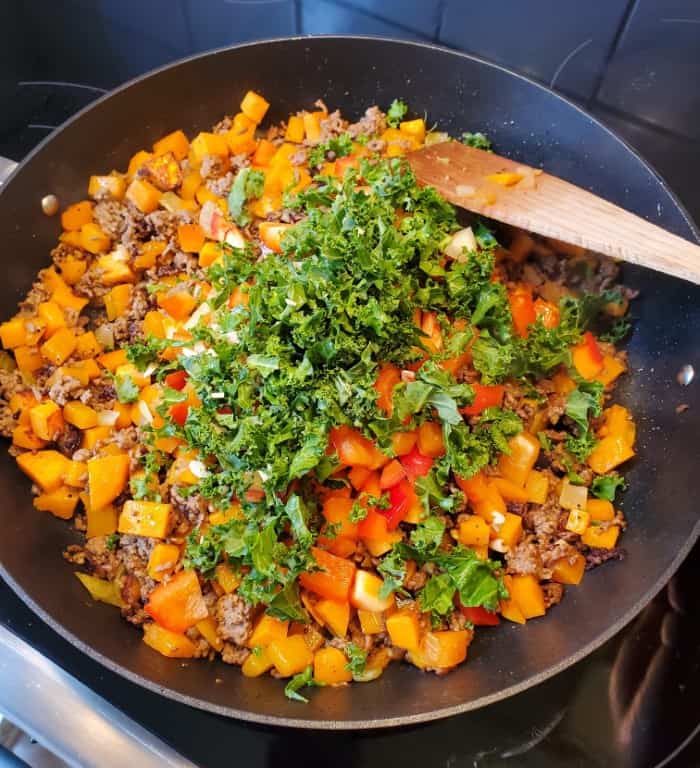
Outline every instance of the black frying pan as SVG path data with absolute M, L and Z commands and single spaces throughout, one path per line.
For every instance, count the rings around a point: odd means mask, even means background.
M 628 348 L 633 374 L 620 389 L 620 397 L 637 414 L 639 435 L 638 456 L 628 473 L 631 486 L 623 505 L 631 526 L 622 541 L 629 554 L 624 563 L 610 563 L 586 575 L 582 586 L 569 588 L 565 600 L 544 619 L 478 631 L 465 665 L 443 678 L 394 664 L 377 683 L 313 691 L 308 706 L 287 701 L 277 679 L 244 679 L 237 668 L 218 663 L 168 661 L 141 643 L 141 633 L 125 623 L 114 609 L 91 602 L 59 553 L 78 537 L 65 523 L 32 510 L 27 482 L 3 450 L 0 463 L 0 572 L 13 588 L 52 627 L 86 653 L 131 680 L 177 700 L 234 717 L 295 727 L 362 728 L 412 723 L 477 708 L 532 686 L 584 657 L 628 623 L 668 580 L 700 534 L 700 519 L 690 477 L 699 470 L 700 401 L 697 385 L 682 389 L 674 379 L 682 364 L 697 363 L 697 335 L 700 330 L 700 287 L 633 268 L 625 268 L 626 283 L 642 290 L 634 307 L 639 323 Z M 696 240 L 697 233 L 675 197 L 640 157 L 598 122 L 549 90 L 492 64 L 435 47 L 376 39 L 332 37 L 273 41 L 220 50 L 173 65 L 124 86 L 74 118 L 27 158 L 0 194 L 0 232 L 6 275 L 0 287 L 4 316 L 9 316 L 57 240 L 59 221 L 41 215 L 40 197 L 54 192 L 64 204 L 84 197 L 89 174 L 124 168 L 133 152 L 178 127 L 192 135 L 235 110 L 247 88 L 261 92 L 273 103 L 269 118 L 274 121 L 321 98 L 354 119 L 370 104 L 388 105 L 397 95 L 454 136 L 465 130 L 484 130 L 492 137 L 499 152 L 547 169 L 682 236 Z M 691 408 L 679 415 L 674 408 L 684 401 Z

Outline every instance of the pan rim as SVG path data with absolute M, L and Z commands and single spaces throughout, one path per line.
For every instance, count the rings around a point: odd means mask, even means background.
M 319 720 L 263 714 L 221 705 L 196 697 L 183 694 L 174 689 L 157 683 L 123 666 L 86 643 L 56 620 L 27 593 L 22 589 L 1 561 L 0 575 L 24 603 L 51 628 L 80 651 L 122 677 L 149 690 L 178 702 L 220 715 L 262 725 L 328 731 L 380 729 L 420 724 L 475 710 L 514 696 L 551 678 L 577 663 L 600 647 L 632 621 L 666 585 L 700 537 L 700 518 L 691 533 L 670 563 L 656 581 L 627 611 L 605 630 L 579 650 L 544 670 L 491 694 L 454 705 L 416 714 L 372 719 L 346 720 Z M 265 39 L 216 48 L 184 57 L 135 77 L 95 100 L 75 114 L 40 142 L 22 161 L 0 189 L 0 197 L 11 184 L 16 175 L 57 136 L 88 112 L 118 94 L 156 74 L 201 58 L 228 51 L 274 43 L 323 40 L 361 40 L 429 49 L 470 60 L 526 82 L 564 102 L 612 137 L 646 169 L 667 194 L 689 227 L 695 240 L 700 242 L 700 232 L 693 219 L 659 172 L 630 145 L 596 117 L 565 96 L 530 78 L 501 65 L 474 55 L 435 44 L 373 35 L 296 35 Z

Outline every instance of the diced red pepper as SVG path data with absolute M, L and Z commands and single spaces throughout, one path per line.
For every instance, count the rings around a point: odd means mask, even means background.
M 384 515 L 379 513 L 375 507 L 370 507 L 365 518 L 358 524 L 357 532 L 359 537 L 363 539 L 376 539 L 380 540 L 386 538 L 388 530 L 387 519 Z
M 146 613 L 150 616 L 161 626 L 173 632 L 181 633 L 208 616 L 208 610 L 201 591 L 197 575 L 194 570 L 183 570 L 171 578 L 167 583 L 159 585 L 150 593 L 149 600 L 145 607 Z
M 350 561 L 331 554 L 317 547 L 312 547 L 311 552 L 320 569 L 311 573 L 303 573 L 299 575 L 299 581 L 302 587 L 322 597 L 341 602 L 349 601 L 350 592 L 356 569 L 355 565 Z
M 464 493 L 469 501 L 473 503 L 477 503 L 482 501 L 487 498 L 489 491 L 489 487 L 483 474 L 480 472 L 468 479 L 455 475 L 455 479 L 457 484 Z
M 560 322 L 560 315 L 559 308 L 551 302 L 539 298 L 534 301 L 534 309 L 537 318 L 541 318 L 543 326 L 546 328 L 551 329 L 558 326 Z
M 188 378 L 188 374 L 183 370 L 178 370 L 165 375 L 165 385 L 171 388 L 175 389 L 179 391 L 184 388 Z
M 391 364 L 386 364 L 381 368 L 374 386 L 375 390 L 378 392 L 377 407 L 391 417 L 393 410 L 393 406 L 392 397 L 395 386 L 401 382 L 401 374 L 399 369 L 395 366 Z
M 410 478 L 422 477 L 428 474 L 433 465 L 433 458 L 421 454 L 417 447 L 414 447 L 411 452 L 401 457 L 400 461 L 407 474 Z
M 376 448 L 373 443 L 356 430 L 346 425 L 332 428 L 329 437 L 329 441 L 335 448 L 341 463 L 348 466 L 362 466 L 371 469 L 378 469 L 388 462 L 389 458 Z
M 387 509 L 379 509 L 378 512 L 386 518 L 388 530 L 394 530 L 401 521 L 405 519 L 416 500 L 416 495 L 412 485 L 406 478 L 398 484 L 389 489 L 388 493 L 391 506 Z
M 175 423 L 179 426 L 184 426 L 187 419 L 189 408 L 189 402 L 184 401 L 172 405 L 169 410 L 170 417 L 174 423 Z
M 522 338 L 526 338 L 528 334 L 528 327 L 536 321 L 536 314 L 531 290 L 523 285 L 511 291 L 509 295 L 509 301 L 514 327 L 517 334 Z
M 574 366 L 581 377 L 589 381 L 599 374 L 603 367 L 603 356 L 596 340 L 591 332 L 585 332 L 581 343 L 572 349 L 572 357 Z
M 406 472 L 403 466 L 398 460 L 394 459 L 383 468 L 380 478 L 380 489 L 385 490 L 391 488 L 396 485 L 406 476 Z
M 505 389 L 504 385 L 483 385 L 476 383 L 471 383 L 475 393 L 474 399 L 471 405 L 461 409 L 461 413 L 467 416 L 473 416 L 481 414 L 487 408 L 501 405 L 503 400 Z
M 474 607 L 466 607 L 459 604 L 460 611 L 466 619 L 476 626 L 497 626 L 500 622 L 499 616 L 494 612 L 489 611 L 482 606 Z

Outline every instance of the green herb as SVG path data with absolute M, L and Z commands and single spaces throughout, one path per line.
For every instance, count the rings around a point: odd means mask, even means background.
M 359 523 L 367 517 L 368 511 L 368 506 L 362 505 L 358 499 L 353 504 L 349 514 L 348 518 L 351 523 Z
M 163 350 L 167 343 L 165 340 L 151 336 L 144 340 L 140 340 L 129 345 L 125 348 L 127 360 L 135 365 L 139 371 L 143 371 L 151 364 L 157 361 L 159 352 Z
M 596 444 L 595 437 L 590 429 L 589 420 L 589 415 L 598 416 L 602 413 L 602 403 L 603 385 L 598 382 L 581 382 L 578 387 L 569 394 L 566 404 L 565 414 L 576 423 L 577 432 L 576 436 L 567 436 L 565 443 L 567 450 L 580 461 L 585 461 Z
M 631 321 L 627 318 L 617 318 L 612 324 L 608 330 L 599 335 L 599 339 L 602 341 L 614 344 L 618 343 L 628 336 L 631 330 Z
M 380 599 L 384 599 L 394 592 L 400 594 L 407 594 L 403 587 L 403 582 L 406 577 L 406 566 L 405 559 L 402 553 L 402 549 L 395 546 L 388 554 L 383 557 L 377 567 L 378 572 L 383 576 L 384 582 L 379 592 Z
M 129 374 L 124 374 L 115 376 L 114 384 L 118 401 L 125 404 L 137 402 L 140 390 Z
M 484 134 L 480 132 L 463 132 L 461 139 L 462 143 L 475 148 L 490 151 L 492 150 L 492 144 L 489 138 Z
M 120 537 L 118 533 L 112 533 L 107 536 L 105 541 L 105 545 L 108 550 L 112 551 L 116 550 L 119 543 Z
M 284 691 L 286 698 L 304 703 L 308 703 L 308 699 L 297 691 L 305 687 L 320 686 L 313 678 L 313 668 L 310 664 L 304 671 L 293 676 L 286 685 Z
M 349 660 L 345 667 L 349 671 L 354 675 L 352 676 L 361 675 L 364 671 L 365 665 L 367 660 L 368 652 L 359 647 L 354 643 L 349 643 L 345 648 L 345 653 Z
M 228 209 L 232 219 L 240 226 L 246 226 L 252 219 L 244 208 L 249 199 L 258 198 L 262 195 L 265 177 L 263 172 L 246 167 L 239 170 L 234 181 L 228 196 Z
M 340 136 L 331 138 L 327 142 L 316 145 L 309 151 L 308 158 L 308 162 L 311 167 L 319 167 L 326 161 L 328 153 L 333 153 L 334 159 L 340 158 L 350 155 L 353 150 L 353 141 L 349 134 L 341 134 Z
M 536 435 L 538 439 L 543 450 L 548 452 L 553 449 L 553 444 L 551 439 L 542 431 L 540 431 Z
M 614 502 L 617 490 L 625 491 L 626 487 L 626 479 L 615 473 L 607 475 L 599 476 L 594 479 L 590 487 L 592 494 L 598 498 Z
M 161 495 L 152 490 L 150 479 L 146 474 L 142 475 L 133 475 L 130 479 L 130 490 L 134 499 L 139 500 L 143 499 L 158 502 L 162 501 Z
M 418 551 L 427 556 L 434 554 L 441 545 L 445 529 L 445 523 L 440 517 L 434 516 L 430 516 L 420 522 L 410 535 L 410 541 L 412 546 Z
M 386 122 L 390 127 L 397 128 L 408 112 L 408 105 L 400 99 L 394 99 L 389 108 L 386 115 Z
M 410 556 L 420 562 L 430 562 L 437 566 L 440 572 L 431 577 L 419 595 L 419 601 L 422 610 L 432 612 L 434 618 L 445 616 L 454 610 L 454 598 L 457 593 L 462 605 L 468 607 L 482 606 L 490 610 L 496 610 L 499 600 L 509 596 L 499 573 L 501 565 L 495 561 L 479 559 L 473 550 L 459 545 L 448 551 L 439 551 L 432 555 L 428 556 L 405 545 L 400 544 L 395 546 L 404 550 L 406 556 Z

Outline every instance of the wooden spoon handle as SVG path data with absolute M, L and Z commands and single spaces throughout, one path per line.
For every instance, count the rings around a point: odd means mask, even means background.
M 556 239 L 700 284 L 700 247 L 657 226 L 575 185 L 543 172 L 534 170 L 512 160 L 453 142 L 431 146 L 410 154 L 408 158 L 419 181 L 434 187 L 452 203 L 471 211 L 525 230 Z M 525 178 L 510 186 L 503 186 L 486 178 L 497 173 L 520 173 Z

